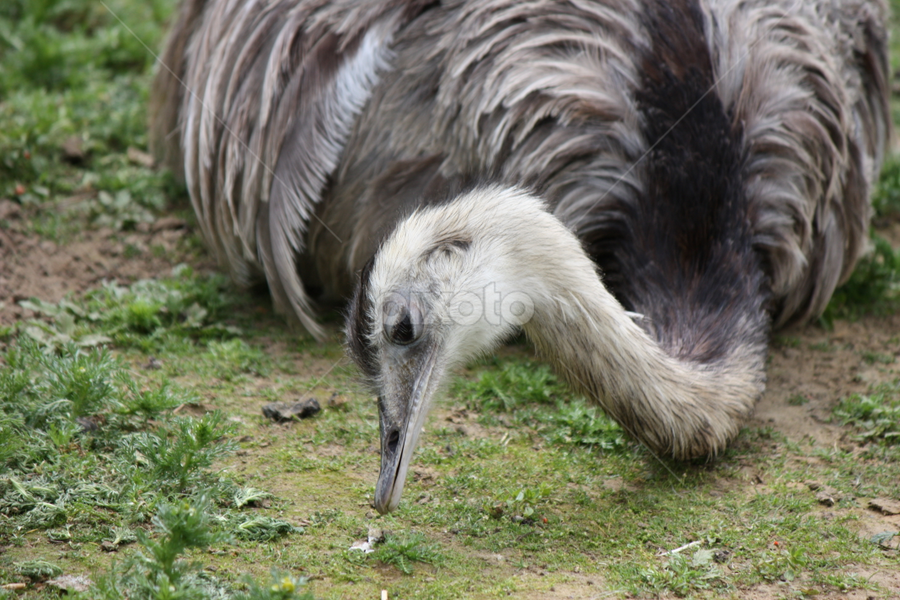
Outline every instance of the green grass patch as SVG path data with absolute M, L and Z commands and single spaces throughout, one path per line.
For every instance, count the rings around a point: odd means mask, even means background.
M 894 446 L 900 444 L 900 383 L 896 383 L 880 385 L 868 395 L 854 394 L 842 400 L 834 410 L 835 416 L 845 425 L 852 425 L 858 432 L 859 439 Z
M 426 536 L 420 533 L 413 532 L 399 535 L 388 535 L 372 554 L 372 558 L 380 561 L 385 564 L 393 565 L 404 574 L 409 575 L 413 573 L 413 563 L 437 564 L 441 562 L 441 556 L 435 544 L 428 542 Z
M 0 355 L 0 531 L 0 540 L 4 545 L 22 546 L 30 535 L 40 531 L 51 542 L 75 545 L 94 544 L 111 551 L 137 541 L 149 550 L 151 558 L 138 554 L 125 563 L 127 567 L 109 572 L 117 584 L 98 584 L 89 597 L 106 598 L 132 597 L 161 598 L 190 597 L 252 597 L 244 595 L 169 595 L 160 590 L 196 588 L 195 568 L 174 559 L 186 549 L 225 540 L 271 541 L 303 531 L 281 519 L 256 512 L 250 508 L 269 494 L 258 489 L 245 489 L 213 467 L 216 462 L 231 455 L 235 448 L 234 428 L 219 410 L 195 417 L 177 415 L 176 407 L 198 404 L 197 398 L 166 378 L 161 384 L 139 376 L 105 348 L 80 348 L 73 344 L 42 346 L 24 335 Z M 13 573 L 39 582 L 59 574 L 40 559 L 13 563 Z M 143 530 L 152 515 L 162 537 L 147 536 Z M 245 583 L 246 589 L 273 590 Z M 291 594 L 253 597 L 290 598 Z
M 8 518 L 0 527 L 0 536 L 15 537 L 21 523 L 32 529 L 91 521 L 96 509 L 110 511 L 106 521 L 121 526 L 142 522 L 158 503 L 177 496 L 196 494 L 200 489 L 218 489 L 222 495 L 230 494 L 236 486 L 208 471 L 214 461 L 231 452 L 234 443 L 227 441 L 230 430 L 221 413 L 211 413 L 200 418 L 182 417 L 171 414 L 171 408 L 194 399 L 187 393 L 173 386 L 147 391 L 133 381 L 134 374 L 105 350 L 82 350 L 71 346 L 45 353 L 36 343 L 25 340 L 2 355 L 4 366 L 0 367 L 0 406 L 2 422 L 0 433 L 6 479 L 1 485 L 0 509 Z
M 84 348 L 113 342 L 118 348 L 134 348 L 146 352 L 170 351 L 185 343 L 202 342 L 221 342 L 210 345 L 210 352 L 225 363 L 237 363 L 229 372 L 262 370 L 262 357 L 235 337 L 243 332 L 234 322 L 231 311 L 237 300 L 232 287 L 222 275 L 198 276 L 187 265 L 174 268 L 171 277 L 157 280 L 141 280 L 127 287 L 109 283 L 79 299 L 70 298 L 54 304 L 35 299 L 19 302 L 23 307 L 33 310 L 44 318 L 19 324 L 23 333 L 44 346 L 56 347 L 71 343 Z
M 185 598 L 200 600 L 289 600 L 313 600 L 310 592 L 301 593 L 305 580 L 292 578 L 289 574 L 272 569 L 272 582 L 268 585 L 261 585 L 251 578 L 246 578 L 235 585 L 204 572 L 202 564 L 187 560 L 184 555 L 190 549 L 205 550 L 212 546 L 228 543 L 228 537 L 217 529 L 210 516 L 211 508 L 209 501 L 202 497 L 195 500 L 162 505 L 152 521 L 158 535 L 152 536 L 142 532 L 137 533 L 140 549 L 124 561 L 118 563 L 106 574 L 99 579 L 97 586 L 81 597 L 93 600 L 123 600 L 129 598 L 144 598 L 158 600 Z
M 884 238 L 872 234 L 873 252 L 861 260 L 848 281 L 836 290 L 820 320 L 825 326 L 830 328 L 836 319 L 857 319 L 864 315 L 885 315 L 895 313 L 900 307 L 900 250 L 894 250 Z
M 128 148 L 147 148 L 146 109 L 150 70 L 155 58 L 146 48 L 158 48 L 175 0 L 155 0 L 140 3 L 127 0 L 109 0 L 104 3 L 87 0 L 9 0 L 0 6 L 0 134 L 0 197 L 16 200 L 26 212 L 28 231 L 61 243 L 79 234 L 86 224 L 126 231 L 151 220 L 174 199 L 184 199 L 184 193 L 167 172 L 157 172 L 128 158 Z
M 887 157 L 881 171 L 879 179 L 872 193 L 872 202 L 876 218 L 882 218 L 900 215 L 900 155 L 892 154 Z
M 458 379 L 453 387 L 453 394 L 471 408 L 486 413 L 481 422 L 492 425 L 501 422 L 493 413 L 502 413 L 513 419 L 517 423 L 538 429 L 545 438 L 554 443 L 569 443 L 609 450 L 625 446 L 626 438 L 621 428 L 598 408 L 589 405 L 585 399 L 571 393 L 547 365 L 525 362 L 508 361 L 497 367 L 483 371 L 473 380 Z

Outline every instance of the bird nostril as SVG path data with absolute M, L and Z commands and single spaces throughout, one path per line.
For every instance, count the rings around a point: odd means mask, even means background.
M 385 444 L 385 449 L 388 454 L 394 455 L 396 452 L 400 437 L 399 430 L 395 429 L 390 432 L 386 439 Z
M 394 343 L 404 345 L 411 343 L 416 339 L 416 335 L 409 311 L 405 311 L 402 317 L 393 328 L 391 332 L 391 339 Z

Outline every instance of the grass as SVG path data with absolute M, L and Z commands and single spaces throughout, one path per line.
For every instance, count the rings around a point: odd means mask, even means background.
M 115 564 L 110 571 L 99 579 L 95 588 L 80 597 L 101 600 L 116 600 L 128 598 L 190 598 L 194 599 L 231 598 L 238 600 L 313 600 L 310 592 L 299 593 L 306 582 L 276 570 L 272 570 L 272 583 L 266 587 L 249 578 L 236 586 L 204 573 L 200 564 L 186 560 L 183 556 L 188 549 L 206 550 L 210 547 L 227 541 L 227 537 L 218 530 L 210 518 L 210 503 L 202 497 L 194 501 L 161 506 L 152 522 L 158 535 L 154 537 L 141 532 L 137 536 L 142 549 L 121 563 Z
M 876 234 L 872 234 L 872 253 L 862 258 L 848 281 L 836 290 L 820 321 L 827 327 L 831 327 L 835 319 L 846 319 L 855 320 L 865 315 L 884 315 L 896 313 L 900 306 L 900 250 L 894 250 L 887 241 Z
M 858 438 L 865 441 L 890 446 L 900 445 L 900 381 L 892 384 L 883 384 L 877 387 L 869 394 L 854 394 L 842 400 L 835 410 L 835 416 L 845 425 L 852 425 L 858 432 Z
M 148 71 L 154 60 L 143 44 L 155 49 L 161 43 L 164 22 L 174 6 L 174 0 L 92 2 L 87 0 L 9 0 L 0 7 L 0 146 L 0 197 L 14 199 L 25 209 L 31 232 L 58 242 L 70 241 L 86 225 L 126 230 L 153 219 L 170 199 L 184 196 L 169 174 L 135 164 L 128 156 L 128 148 L 146 148 L 146 102 L 149 82 Z M 63 154 L 67 143 L 79 147 L 78 153 Z
M 811 477 L 807 469 L 787 457 L 816 457 L 824 464 L 812 476 L 855 494 L 896 496 L 900 471 L 874 454 L 862 468 L 851 454 L 815 455 L 821 449 L 799 447 L 766 431 L 752 431 L 714 467 L 657 463 L 604 417 L 573 396 L 541 365 L 516 357 L 479 364 L 452 386 L 457 408 L 449 417 L 463 419 L 469 433 L 438 423 L 429 426 L 400 512 L 382 518 L 366 514 L 378 457 L 371 450 L 378 428 L 373 406 L 358 393 L 348 371 L 338 369 L 325 388 L 349 399 L 310 421 L 286 427 L 264 424 L 256 413 L 229 400 L 286 376 L 291 366 L 270 358 L 268 370 L 248 369 L 246 356 L 268 356 L 256 337 L 278 343 L 291 337 L 274 322 L 252 331 L 228 352 L 209 350 L 238 339 L 204 334 L 175 320 L 145 329 L 145 336 L 164 328 L 171 367 L 141 370 L 150 354 L 127 338 L 97 347 L 37 340 L 22 327 L 9 334 L 0 372 L 5 480 L 0 508 L 5 516 L 0 534 L 8 549 L 0 573 L 8 581 L 30 581 L 36 594 L 48 576 L 36 572 L 42 561 L 67 573 L 91 572 L 96 581 L 88 598 L 118 598 L 123 589 L 141 597 L 162 597 L 163 583 L 195 598 L 312 592 L 335 598 L 383 577 L 393 594 L 440 598 L 549 593 L 549 588 L 588 577 L 610 592 L 636 595 L 727 596 L 758 584 L 793 585 L 794 580 L 818 591 L 879 588 L 847 571 L 847 565 L 896 564 L 896 551 L 857 536 L 852 498 L 839 518 L 823 518 L 811 492 L 791 485 Z M 43 305 L 47 328 L 57 327 L 54 315 L 71 315 L 85 336 L 109 334 L 121 324 L 117 318 L 90 320 L 86 306 L 97 299 L 91 296 Z M 174 513 L 194 510 L 199 537 L 193 542 L 164 524 Z M 348 549 L 374 525 L 391 532 L 370 556 Z M 765 470 L 769 490 L 748 490 L 740 471 L 748 466 Z M 846 409 L 863 433 L 868 422 L 879 423 L 879 406 Z M 131 289 L 125 288 L 111 300 L 104 294 L 105 312 L 111 316 L 135 300 Z M 209 285 L 208 279 L 183 273 L 166 284 L 199 291 Z M 234 299 L 227 328 L 256 312 Z M 178 407 L 202 407 L 212 402 L 224 407 L 218 412 L 186 417 Z M 114 548 L 123 556 L 112 561 L 90 548 Z M 868 489 L 853 489 L 847 470 L 867 481 Z M 329 580 L 328 587 L 299 585 L 304 577 Z M 691 542 L 701 542 L 682 555 L 660 555 Z M 272 564 L 280 570 L 274 579 L 258 564 Z M 477 581 L 457 577 L 466 572 L 482 573 Z M 215 316 L 215 306 L 197 302 L 200 308 Z M 101 427 L 84 432 L 84 419 Z M 60 554 L 52 550 L 57 543 L 70 549 Z
M 369 506 L 378 463 L 375 402 L 360 389 L 337 341 L 321 345 L 287 330 L 256 298 L 234 289 L 224 278 L 179 265 L 167 277 L 104 285 L 54 304 L 36 298 L 20 301 L 37 316 L 0 329 L 0 585 L 24 583 L 23 598 L 58 597 L 50 579 L 87 574 L 94 585 L 75 597 L 102 600 L 130 598 L 242 599 L 372 597 L 465 598 L 583 596 L 725 598 L 772 590 L 771 597 L 837 596 L 851 589 L 881 598 L 893 594 L 872 573 L 897 571 L 900 559 L 894 530 L 862 535 L 868 498 L 900 498 L 897 383 L 876 385 L 863 393 L 846 393 L 832 415 L 848 434 L 839 444 L 787 438 L 768 428 L 750 428 L 714 465 L 661 462 L 628 438 L 614 422 L 571 392 L 523 346 L 474 366 L 451 384 L 450 398 L 428 422 L 399 512 L 378 517 Z M 130 159 L 128 149 L 146 150 L 145 108 L 152 58 L 129 29 L 152 48 L 158 47 L 175 1 L 89 0 L 11 0 L 0 5 L 0 193 L 21 207 L 23 231 L 64 246 L 101 227 L 122 238 L 173 212 L 190 221 L 182 188 L 168 175 Z M 831 304 L 825 322 L 896 312 L 897 252 L 874 237 L 875 250 Z M 325 409 L 313 419 L 287 425 L 266 422 L 259 411 L 263 403 L 315 395 Z M 874 197 L 879 220 L 894 220 L 900 196 L 900 162 L 891 158 Z M 801 333 L 779 337 L 776 349 L 840 354 L 848 340 L 808 343 Z M 856 348 L 851 352 L 865 367 L 888 371 L 896 361 L 886 349 Z M 369 555 L 349 548 L 380 528 L 386 537 Z M 837 503 L 825 510 L 806 481 L 834 489 Z M 173 262 L 195 263 L 196 245 L 177 249 Z M 811 395 L 793 390 L 784 401 L 807 410 Z M 127 243 L 126 257 L 155 251 Z
M 43 346 L 24 336 L 0 358 L 0 442 L 4 467 L 0 491 L 0 540 L 15 547 L 28 545 L 25 532 L 44 532 L 48 539 L 73 544 L 92 543 L 115 549 L 136 540 L 151 552 L 151 559 L 138 554 L 121 572 L 113 571 L 120 580 L 92 598 L 119 598 L 110 590 L 133 587 L 141 597 L 163 598 L 160 588 L 196 585 L 185 574 L 194 569 L 173 561 L 187 548 L 208 546 L 234 537 L 263 543 L 303 531 L 284 521 L 248 508 L 269 495 L 261 490 L 244 488 L 212 466 L 235 450 L 234 428 L 218 410 L 196 418 L 178 416 L 175 409 L 197 401 L 192 395 L 168 380 L 149 385 L 134 380 L 135 373 L 105 350 Z M 34 561 L 14 563 L 15 573 L 40 582 L 59 573 L 35 571 Z M 162 538 L 150 538 L 142 531 L 150 519 L 162 533 Z
M 547 440 L 553 443 L 573 443 L 607 450 L 625 445 L 625 436 L 620 427 L 599 409 L 588 405 L 583 398 L 573 396 L 551 371 L 548 366 L 527 362 L 507 361 L 495 368 L 483 370 L 474 380 L 459 380 L 453 392 L 456 396 L 465 400 L 468 407 L 483 414 L 481 423 L 492 426 L 505 420 L 511 420 L 518 424 L 537 428 Z

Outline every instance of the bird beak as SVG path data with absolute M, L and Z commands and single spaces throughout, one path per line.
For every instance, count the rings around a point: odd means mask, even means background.
M 440 349 L 436 343 L 416 350 L 416 358 L 403 362 L 400 368 L 390 369 L 386 375 L 379 403 L 381 434 L 381 467 L 376 487 L 374 503 L 378 512 L 384 514 L 395 510 L 399 504 L 410 463 L 413 454 L 433 397 L 439 386 L 443 368 L 438 365 Z

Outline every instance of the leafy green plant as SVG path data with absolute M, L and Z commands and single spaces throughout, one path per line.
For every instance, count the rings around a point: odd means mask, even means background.
M 236 491 L 233 498 L 235 508 L 239 509 L 245 506 L 249 505 L 268 499 L 273 498 L 272 494 L 263 490 L 251 487 L 247 487 L 245 488 L 241 488 Z
M 495 518 L 499 518 L 507 514 L 516 521 L 521 521 L 532 519 L 538 506 L 547 502 L 552 493 L 552 488 L 545 483 L 535 487 L 522 488 L 494 503 L 487 510 L 489 515 Z
M 227 537 L 221 533 L 213 531 L 209 515 L 210 504 L 208 499 L 202 497 L 194 502 L 184 501 L 175 505 L 163 504 L 152 522 L 161 536 L 155 540 L 142 532 L 138 532 L 138 538 L 142 546 L 149 552 L 148 556 L 138 554 L 138 560 L 146 566 L 151 579 L 163 579 L 168 583 L 177 583 L 190 568 L 189 564 L 179 560 L 179 556 L 188 548 L 203 548 L 226 541 Z
M 100 600 L 117 600 L 125 598 L 143 598 L 155 600 L 173 600 L 179 598 L 202 600 L 224 599 L 243 600 L 286 600 L 291 599 L 312 600 L 312 593 L 298 594 L 305 582 L 273 569 L 271 585 L 264 586 L 249 578 L 244 579 L 245 592 L 236 590 L 224 582 L 204 575 L 201 564 L 187 560 L 182 556 L 190 549 L 204 549 L 230 541 L 229 536 L 216 528 L 215 521 L 211 516 L 212 507 L 208 498 L 201 497 L 194 500 L 185 500 L 172 504 L 162 504 L 152 521 L 156 531 L 155 537 L 139 530 L 137 536 L 141 549 L 100 578 L 97 587 L 88 594 L 89 598 Z
M 221 322 L 235 299 L 226 280 L 223 276 L 197 277 L 189 267 L 179 266 L 174 269 L 171 277 L 159 280 L 141 280 L 127 287 L 109 283 L 87 294 L 83 300 L 64 299 L 56 305 L 35 299 L 21 302 L 23 306 L 43 315 L 44 321 L 31 320 L 22 332 L 42 346 L 58 348 L 69 343 L 80 348 L 112 343 L 121 348 L 137 347 L 145 351 L 159 350 L 176 339 L 203 340 L 232 337 L 241 332 L 238 328 Z M 213 352 L 238 364 L 231 368 L 236 371 L 265 370 L 265 363 L 260 352 L 238 340 L 233 343 L 213 347 Z
M 864 440 L 880 442 L 891 445 L 900 443 L 900 383 L 896 382 L 879 386 L 868 395 L 854 394 L 846 398 L 842 399 L 834 411 L 835 416 L 844 424 L 851 424 L 860 432 L 859 437 Z
M 427 542 L 425 536 L 420 533 L 414 532 L 397 535 L 387 535 L 385 541 L 375 549 L 371 556 L 375 559 L 398 568 L 403 574 L 410 575 L 413 571 L 412 563 L 419 562 L 430 564 L 441 562 L 441 556 L 438 552 L 435 545 Z
M 875 210 L 876 217 L 884 217 L 900 213 L 900 155 L 892 154 L 887 157 L 882 167 L 879 180 L 875 186 L 872 195 L 872 203 Z
M 255 515 L 248 517 L 237 517 L 230 519 L 233 524 L 232 531 L 240 538 L 245 540 L 261 542 L 268 542 L 291 533 L 303 533 L 304 529 L 295 527 L 286 521 L 262 515 Z
M 59 354 L 52 352 L 45 353 L 33 342 L 26 338 L 4 355 L 6 367 L 0 364 L 0 406 L 3 416 L 0 420 L 0 438 L 24 451 L 21 455 L 8 448 L 6 453 L 9 461 L 17 457 L 25 462 L 42 460 L 52 447 L 43 442 L 49 441 L 58 446 L 65 446 L 75 433 L 74 424 L 75 419 L 92 415 L 111 409 L 118 403 L 112 382 L 115 373 L 122 367 L 106 350 L 84 351 L 71 344 L 61 349 Z M 40 432 L 46 439 L 33 447 L 15 441 L 16 436 L 24 442 L 31 431 Z
M 309 591 L 300 593 L 302 588 L 306 585 L 306 580 L 302 578 L 295 578 L 285 572 L 273 568 L 271 576 L 271 583 L 267 585 L 261 585 L 254 580 L 249 578 L 245 579 L 248 590 L 235 595 L 235 600 L 314 600 L 313 592 Z
M 132 434 L 122 440 L 119 454 L 122 465 L 131 471 L 135 477 L 142 476 L 145 469 L 149 469 L 151 479 L 176 493 L 183 493 L 203 480 L 204 470 L 208 468 L 218 459 L 234 451 L 234 444 L 226 439 L 232 430 L 222 413 L 217 411 L 199 418 L 174 418 L 167 427 L 159 431 L 145 431 Z M 134 465 L 133 456 L 142 456 L 144 460 Z
M 584 400 L 578 399 L 565 403 L 561 403 L 554 412 L 550 413 L 546 418 L 546 425 L 542 430 L 553 442 L 571 443 L 606 450 L 610 450 L 624 446 L 626 441 L 623 429 L 598 408 L 588 406 Z
M 835 319 L 856 319 L 866 314 L 884 315 L 894 312 L 900 307 L 900 251 L 895 251 L 887 241 L 873 233 L 872 240 L 874 248 L 872 253 L 861 260 L 848 281 L 836 290 L 821 319 L 823 324 L 830 327 Z
M 617 570 L 628 584 L 632 593 L 642 596 L 648 592 L 658 595 L 664 593 L 672 593 L 679 597 L 691 596 L 695 592 L 725 587 L 721 581 L 724 574 L 714 560 L 715 552 L 711 549 L 699 548 L 691 554 L 676 554 L 666 557 L 661 566 L 650 566 L 622 565 Z
M 168 380 L 157 386 L 146 386 L 106 350 L 84 350 L 71 345 L 45 352 L 34 342 L 23 336 L 0 357 L 0 455 L 4 477 L 0 479 L 0 513 L 6 517 L 0 524 L 0 537 L 22 528 L 47 529 L 89 518 L 93 506 L 111 512 L 118 527 L 143 521 L 157 504 L 204 489 L 224 503 L 230 502 L 237 485 L 210 472 L 212 464 L 231 453 L 235 444 L 230 438 L 233 427 L 218 411 L 196 418 L 171 415 L 173 407 L 195 400 Z
M 31 560 L 15 564 L 15 571 L 20 574 L 33 580 L 45 580 L 62 574 L 63 570 L 56 564 L 43 560 Z

